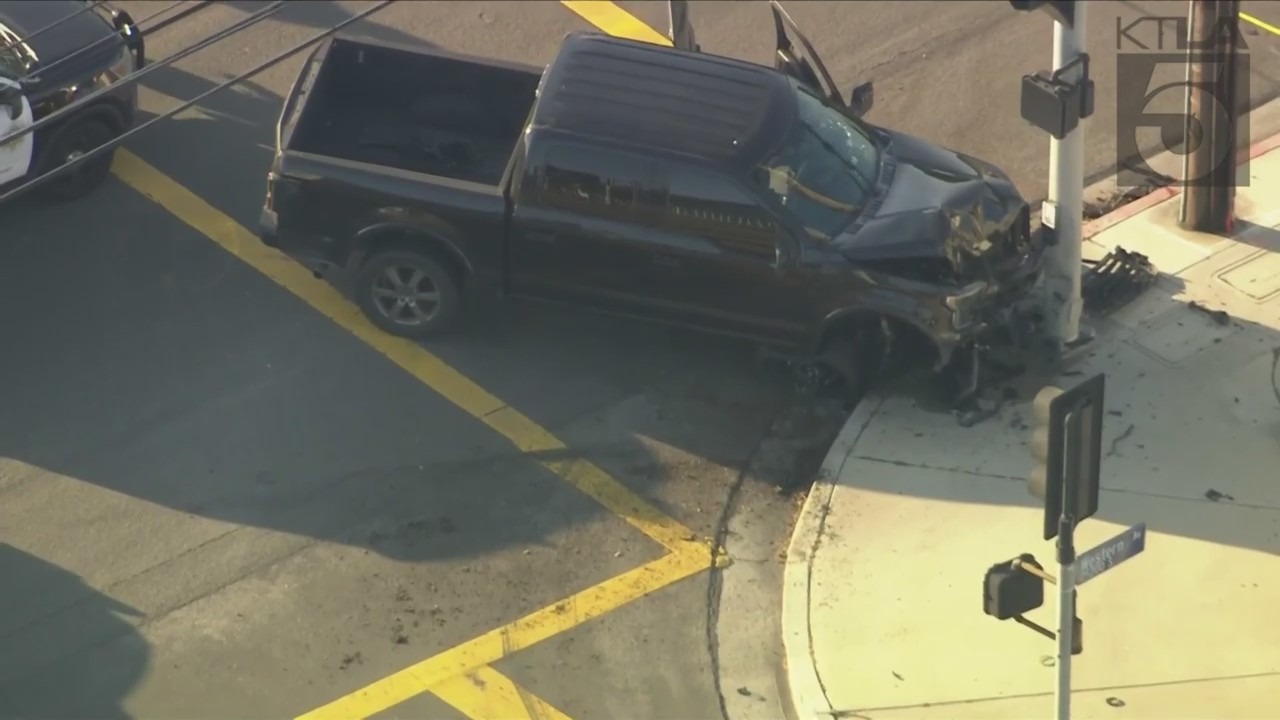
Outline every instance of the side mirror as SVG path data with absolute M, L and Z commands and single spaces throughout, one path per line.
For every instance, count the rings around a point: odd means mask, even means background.
M 873 83 L 868 81 L 853 88 L 850 94 L 849 108 L 854 115 L 859 118 L 871 110 L 874 103 L 874 94 Z

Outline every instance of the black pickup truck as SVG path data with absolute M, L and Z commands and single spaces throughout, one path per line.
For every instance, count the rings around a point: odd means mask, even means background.
M 137 110 L 137 84 L 122 81 L 145 63 L 143 34 L 126 12 L 87 0 L 0 0 L 0 189 L 8 189 L 57 169 L 63 164 L 114 139 L 132 126 Z M 67 201 L 89 193 L 108 178 L 113 153 L 104 153 L 44 183 L 38 191 L 47 198 Z M 21 136 L 5 138 L 103 88 L 109 88 L 99 98 Z
M 834 369 L 853 383 L 889 342 L 906 336 L 927 341 L 939 369 L 1005 316 L 1039 278 L 1043 245 L 1030 231 L 1028 207 L 1006 175 L 991 164 L 864 121 L 873 94 L 869 83 L 855 88 L 846 103 L 809 43 L 775 2 L 776 67 L 594 34 L 571 33 L 546 69 L 339 37 L 321 46 L 311 55 L 282 108 L 260 237 L 320 273 L 336 270 L 354 279 L 354 299 L 377 327 L 403 337 L 424 338 L 451 326 L 468 292 L 545 300 L 749 338 L 775 348 L 799 367 Z

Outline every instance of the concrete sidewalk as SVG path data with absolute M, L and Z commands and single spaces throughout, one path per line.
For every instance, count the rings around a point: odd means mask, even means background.
M 1100 371 L 1108 374 L 1101 510 L 1078 529 L 1079 548 L 1086 549 L 1139 521 L 1149 524 L 1145 553 L 1085 585 L 1078 593 L 1085 651 L 1074 660 L 1073 718 L 1227 719 L 1280 717 L 1280 377 L 1280 148 L 1274 139 L 1251 152 L 1251 186 L 1237 192 L 1238 233 L 1233 240 L 1184 232 L 1175 227 L 1179 200 L 1170 189 L 1137 201 L 1087 226 L 1087 255 L 1099 256 L 1115 245 L 1146 254 L 1162 273 L 1158 285 L 1096 326 L 1099 338 L 1059 384 L 1069 386 Z M 797 718 L 1052 718 L 1056 644 L 1026 628 L 983 615 L 980 593 L 987 567 L 1029 551 L 1052 570 L 1053 546 L 1040 538 L 1041 508 L 1026 490 L 1031 387 L 1018 387 L 1020 401 L 1008 404 L 993 418 L 966 430 L 952 416 L 923 410 L 907 397 L 869 398 L 854 412 L 833 447 L 795 529 L 786 567 L 783 618 L 788 680 Z M 1187 306 L 1191 300 L 1231 315 L 1225 327 Z M 1055 599 L 1050 593 L 1032 619 L 1053 628 Z

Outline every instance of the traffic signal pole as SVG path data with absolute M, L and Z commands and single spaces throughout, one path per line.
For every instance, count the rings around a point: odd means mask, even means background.
M 1074 636 L 1076 612 L 1075 605 L 1075 561 L 1074 534 L 1075 518 L 1064 514 L 1060 517 L 1057 547 L 1058 575 L 1057 580 L 1058 597 L 1057 604 L 1057 633 L 1058 653 L 1056 662 L 1057 680 L 1055 688 L 1056 720 L 1069 720 L 1071 703 L 1071 665 L 1075 640 Z
M 1081 290 L 1082 272 L 1082 244 L 1084 169 L 1084 127 L 1081 122 L 1061 139 L 1050 137 L 1050 175 L 1043 223 L 1053 229 L 1057 242 L 1050 250 L 1047 272 L 1049 298 L 1046 306 L 1049 335 L 1061 345 L 1070 345 L 1079 339 L 1083 302 Z M 1084 80 L 1085 66 L 1078 61 L 1085 49 L 1086 10 L 1088 3 L 1077 1 L 1074 5 L 1072 23 L 1054 22 L 1053 71 L 1062 71 L 1061 80 L 1074 83 Z

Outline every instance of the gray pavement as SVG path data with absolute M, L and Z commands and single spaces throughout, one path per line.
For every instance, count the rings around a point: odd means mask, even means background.
M 0 568 L 20 591 L 0 593 L 0 716 L 189 717 L 291 717 L 657 556 L 659 548 L 298 300 L 122 184 L 114 183 L 94 197 L 65 208 L 31 205 L 0 208 L 0 333 Z M 771 682 L 776 647 L 748 632 L 777 622 L 776 552 L 794 508 L 774 487 L 792 484 L 816 466 L 835 424 L 821 416 L 800 421 L 787 412 L 786 389 L 755 372 L 750 348 L 737 343 L 562 311 L 514 307 L 482 310 L 472 330 L 432 345 L 430 350 L 701 535 L 721 536 L 735 562 L 722 572 L 696 576 L 496 663 L 495 668 L 572 717 L 769 716 L 778 699 Z M 1048 64 L 1048 19 L 1020 18 L 1000 4 L 793 3 L 789 4 L 846 87 L 865 76 L 878 82 L 875 119 L 996 161 L 1009 169 L 1030 197 L 1042 192 L 1044 142 L 1016 118 L 1017 76 Z M 260 207 L 280 101 L 302 60 L 300 56 L 139 135 L 129 149 L 242 225 L 252 227 Z M 554 2 L 401 3 L 355 29 L 373 36 L 540 64 L 550 61 L 563 34 L 588 25 Z M 279 16 L 146 79 L 143 111 L 162 112 L 349 15 L 360 3 L 295 3 Z M 771 32 L 762 4 L 698 2 L 693 17 L 704 49 L 768 61 Z M 149 38 L 148 55 L 160 58 L 268 3 L 230 1 Z M 461 717 L 432 695 L 421 695 L 377 717 Z M 1255 101 L 1276 90 L 1272 62 L 1255 58 Z M 661 4 L 623 3 L 661 28 Z M 1104 169 L 1112 146 L 1099 133 L 1090 166 Z M 1275 58 L 1274 42 L 1264 38 L 1255 54 Z
M 1044 134 L 1019 118 L 1020 76 L 1050 68 L 1053 24 L 1047 13 L 1015 13 L 1004 0 L 875 2 L 854 1 L 824 2 L 784 0 L 784 5 L 813 42 L 843 92 L 868 79 L 876 84 L 876 100 L 869 121 L 918 135 L 993 162 L 1008 171 L 1027 198 L 1041 200 L 1046 192 L 1048 144 Z M 1116 100 L 1119 95 L 1143 97 L 1148 79 L 1130 73 L 1117 77 L 1117 19 L 1126 25 L 1143 16 L 1181 17 L 1186 15 L 1187 3 L 1181 0 L 1090 2 L 1087 50 L 1092 58 L 1091 73 L 1096 82 L 1096 109 L 1087 136 L 1086 167 L 1090 182 L 1112 175 L 1116 162 Z M 701 49 L 771 64 L 775 38 L 766 3 L 718 0 L 691 2 L 691 17 Z M 1257 106 L 1280 95 L 1280 38 L 1246 23 L 1241 27 L 1250 46 L 1250 106 Z M 665 33 L 665 3 L 630 0 L 618 4 Z M 1245 0 L 1242 11 L 1280 27 L 1280 3 Z M 1150 105 L 1152 112 L 1181 112 L 1181 98 L 1172 93 Z M 1173 65 L 1160 68 L 1157 77 L 1167 82 L 1182 77 L 1182 68 Z M 1145 154 L 1158 147 L 1159 138 L 1146 132 L 1138 135 Z M 1250 128 L 1254 138 L 1265 138 L 1280 130 L 1279 125 Z M 1133 33 L 1153 47 L 1154 29 L 1146 27 Z
M 0 717 L 293 717 L 660 555 L 660 548 L 337 326 L 137 193 L 114 181 L 94 196 L 66 207 L 26 204 L 0 208 L 0 333 L 0 573 Z M 719 536 L 737 511 L 771 518 L 735 534 L 762 548 L 784 544 L 792 502 L 774 489 L 811 474 L 839 423 L 833 416 L 775 424 L 788 405 L 788 388 L 756 371 L 751 348 L 734 342 L 563 311 L 512 307 L 481 309 L 474 330 L 432 345 L 430 350 L 701 536 Z M 703 573 L 496 663 L 496 669 L 572 717 L 706 717 L 720 715 L 721 689 L 734 693 L 759 668 L 735 668 L 721 678 L 715 629 L 721 597 L 753 599 L 734 613 L 741 626 L 770 627 L 777 619 L 776 589 L 722 584 L 719 573 Z M 301 58 L 140 135 L 130 149 L 234 220 L 251 228 L 260 206 L 275 118 Z M 549 59 L 563 33 L 586 25 L 555 3 L 401 3 L 358 30 L 373 35 L 540 63 Z M 143 110 L 158 114 L 347 15 L 342 5 L 320 2 L 293 5 L 283 15 L 146 79 Z M 149 56 L 162 57 L 266 3 L 226 3 L 148 39 Z M 461 717 L 429 693 L 377 717 Z M 782 437 L 783 458 L 758 471 L 751 466 L 762 437 Z

